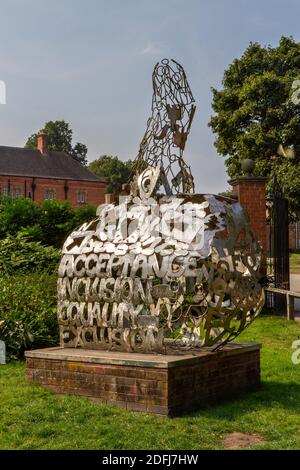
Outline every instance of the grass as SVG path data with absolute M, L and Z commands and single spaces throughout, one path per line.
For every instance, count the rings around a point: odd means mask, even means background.
M 300 325 L 276 317 L 262 316 L 240 337 L 241 341 L 263 342 L 262 359 L 262 386 L 258 391 L 245 394 L 238 399 L 197 411 L 175 419 L 162 418 L 124 411 L 112 406 L 97 404 L 83 398 L 67 396 L 58 396 L 38 386 L 27 385 L 24 380 L 24 363 L 18 362 L 0 366 L 0 449 L 123 449 L 161 449 L 165 450 L 188 449 L 222 449 L 222 439 L 229 432 L 259 433 L 266 440 L 265 444 L 255 447 L 267 449 L 300 449 L 300 365 L 293 365 L 291 361 L 291 343 L 300 337 Z
M 300 253 L 291 253 L 290 256 L 290 272 L 293 274 L 300 274 Z

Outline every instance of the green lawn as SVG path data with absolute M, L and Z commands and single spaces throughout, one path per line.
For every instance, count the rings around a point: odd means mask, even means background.
M 293 274 L 300 274 L 300 253 L 291 253 L 290 256 L 290 272 Z
M 58 396 L 37 386 L 26 385 L 24 378 L 24 364 L 20 362 L 0 367 L 0 449 L 163 449 L 167 450 L 184 449 L 222 449 L 222 438 L 229 432 L 259 433 L 267 442 L 258 448 L 275 449 L 300 449 L 300 365 L 293 365 L 291 361 L 291 345 L 300 335 L 300 324 L 273 317 L 262 316 L 239 339 L 246 341 L 263 342 L 262 359 L 262 377 L 263 383 L 261 389 L 220 405 L 200 410 L 175 419 L 160 418 L 137 413 L 127 412 L 114 407 L 98 404 L 82 398 L 63 396 Z

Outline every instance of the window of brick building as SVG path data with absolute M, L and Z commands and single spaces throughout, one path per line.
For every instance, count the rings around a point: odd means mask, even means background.
M 79 190 L 76 192 L 77 198 L 77 203 L 79 204 L 83 204 L 87 202 L 87 191 Z
M 9 192 L 9 191 L 8 187 L 3 187 L 1 193 L 2 191 L 2 195 L 4 196 L 8 196 Z
M 17 186 L 13 186 L 10 188 L 6 186 L 4 187 L 2 187 L 1 192 L 3 196 L 9 196 L 17 198 L 22 196 L 22 188 Z
M 55 190 L 51 189 L 47 189 L 44 193 L 44 200 L 51 200 L 55 199 Z
M 11 196 L 17 198 L 22 196 L 22 191 L 20 187 L 17 187 L 13 186 L 11 190 Z

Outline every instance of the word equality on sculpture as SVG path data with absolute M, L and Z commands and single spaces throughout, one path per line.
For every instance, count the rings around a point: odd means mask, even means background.
M 164 352 L 165 338 L 171 336 L 174 346 L 187 348 L 209 346 L 217 349 L 235 338 L 259 313 L 264 303 L 264 294 L 259 282 L 260 248 L 250 227 L 247 215 L 237 202 L 217 196 L 195 194 L 192 173 L 183 160 L 183 152 L 195 111 L 194 101 L 183 68 L 174 61 L 164 60 L 154 68 L 152 110 L 131 177 L 117 203 L 99 205 L 96 220 L 85 224 L 69 236 L 64 245 L 58 280 L 58 317 L 62 347 L 149 352 Z

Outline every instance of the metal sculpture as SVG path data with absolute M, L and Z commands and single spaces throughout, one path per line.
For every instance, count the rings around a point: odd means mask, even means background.
M 171 348 L 211 347 L 218 348 L 236 337 L 259 314 L 264 302 L 263 291 L 259 283 L 260 248 L 252 233 L 247 216 L 239 204 L 217 196 L 192 194 L 192 177 L 181 156 L 194 113 L 195 107 L 187 108 L 193 101 L 183 70 L 176 62 L 179 71 L 178 82 L 169 80 L 171 67 L 165 59 L 154 71 L 154 115 L 150 118 L 135 166 L 128 194 L 122 196 L 118 204 L 104 204 L 98 207 L 98 219 L 84 225 L 69 236 L 63 248 L 63 254 L 59 270 L 58 289 L 58 317 L 62 347 L 98 349 L 112 349 L 124 351 L 161 352 Z M 170 158 L 173 144 L 180 149 L 179 156 Z M 171 194 L 179 188 L 178 181 L 185 193 Z M 174 175 L 173 166 L 178 163 L 179 175 Z M 174 108 L 167 102 L 170 96 L 174 97 Z M 187 98 L 180 103 L 183 91 L 187 91 Z M 158 193 L 162 185 L 165 189 L 165 195 Z M 155 78 L 162 75 L 158 86 Z M 187 109 L 187 119 L 182 121 Z M 160 105 L 157 96 L 161 97 Z
M 180 64 L 173 60 L 163 59 L 161 63 L 157 63 L 154 69 L 152 77 L 153 88 L 152 109 L 152 114 L 147 123 L 147 128 L 141 143 L 138 155 L 134 165 L 133 174 L 138 175 L 149 166 L 154 167 L 161 164 L 161 181 L 167 195 L 174 193 L 189 193 L 194 192 L 194 180 L 190 168 L 186 164 L 183 158 L 183 154 L 196 109 L 195 101 L 189 86 L 184 70 Z

